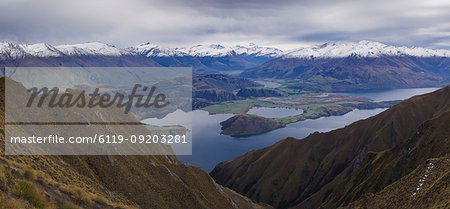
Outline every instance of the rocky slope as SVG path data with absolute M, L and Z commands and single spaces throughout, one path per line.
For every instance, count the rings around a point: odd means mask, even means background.
M 210 174 L 217 182 L 234 190 L 254 200 L 267 203 L 277 208 L 335 208 L 348 205 L 364 196 L 372 193 L 376 195 L 388 186 L 395 187 L 403 184 L 397 183 L 401 178 L 413 173 L 431 158 L 439 158 L 448 156 L 450 148 L 450 130 L 447 124 L 450 116 L 450 85 L 435 92 L 411 98 L 400 103 L 382 113 L 367 119 L 356 122 L 344 128 L 325 133 L 315 133 L 301 140 L 290 138 L 285 139 L 267 148 L 251 151 L 231 161 L 220 163 Z M 389 197 L 406 198 L 396 203 L 403 206 L 410 204 L 404 194 L 389 193 L 371 202 L 373 207 L 381 200 L 390 201 Z M 433 205 L 448 205 L 448 197 L 444 193 L 433 193 Z M 448 185 L 439 180 L 435 186 L 443 187 L 443 191 L 448 192 Z M 406 193 L 412 192 L 418 186 L 411 184 Z M 361 199 L 355 206 L 364 206 L 365 200 Z M 420 205 L 412 205 L 413 208 L 420 208 Z M 423 200 L 427 196 L 417 196 Z

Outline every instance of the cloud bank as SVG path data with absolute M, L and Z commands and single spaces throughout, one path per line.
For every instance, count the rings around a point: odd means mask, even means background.
M 74 43 L 93 41 L 101 41 L 123 47 L 145 42 L 150 42 L 167 46 L 183 46 L 200 43 L 242 44 L 252 42 L 262 45 L 289 48 L 331 41 L 348 41 L 371 40 L 395 45 L 420 46 L 435 48 L 450 48 L 450 1 L 442 0 L 377 0 L 324 0 L 320 1 L 308 0 L 297 1 L 291 0 L 270 1 L 266 0 L 165 0 L 95 0 L 60 1 L 56 0 L 1 0 L 0 5 L 0 40 L 28 43 L 44 42 L 53 44 Z

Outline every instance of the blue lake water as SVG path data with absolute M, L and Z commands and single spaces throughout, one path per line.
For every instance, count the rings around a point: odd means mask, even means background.
M 313 120 L 307 120 L 294 123 L 288 125 L 284 128 L 277 129 L 266 133 L 245 137 L 238 138 L 220 134 L 221 127 L 219 123 L 233 116 L 232 114 L 227 114 L 209 115 L 207 111 L 197 110 L 193 112 L 193 134 L 192 155 L 181 155 L 177 157 L 183 162 L 198 166 L 209 172 L 220 162 L 233 159 L 238 156 L 250 150 L 269 146 L 282 139 L 289 137 L 303 138 L 316 131 L 324 132 L 343 127 L 355 121 L 366 118 L 384 111 L 386 109 L 375 109 L 371 110 L 355 110 L 344 115 L 338 116 L 325 117 Z
M 383 101 L 402 100 L 407 99 L 413 96 L 427 93 L 432 92 L 440 88 L 411 88 L 409 89 L 402 89 L 380 90 L 374 90 L 358 91 L 342 93 L 338 93 L 338 94 L 357 97 L 364 97 L 369 99 L 375 102 Z
M 223 161 L 231 160 L 244 153 L 254 149 L 263 148 L 271 145 L 278 141 L 287 137 L 303 138 L 316 131 L 325 132 L 344 127 L 356 121 L 370 117 L 387 109 L 382 107 L 379 109 L 365 110 L 355 110 L 341 116 L 322 117 L 318 119 L 302 121 L 290 124 L 285 127 L 265 133 L 257 135 L 237 138 L 224 135 L 220 135 L 221 127 L 219 123 L 233 116 L 232 114 L 225 114 L 209 115 L 208 112 L 200 110 L 193 111 L 192 120 L 192 132 L 193 136 L 192 155 L 178 155 L 180 161 L 200 167 L 209 172 L 219 163 Z M 381 91 L 363 92 L 341 93 L 342 94 L 367 98 L 374 101 L 379 101 L 400 100 L 408 98 L 415 95 L 426 93 L 436 90 L 436 88 L 423 88 L 421 89 L 405 89 Z
M 245 71 L 243 70 L 231 70 L 227 71 L 220 71 L 220 73 L 232 75 L 237 75 Z

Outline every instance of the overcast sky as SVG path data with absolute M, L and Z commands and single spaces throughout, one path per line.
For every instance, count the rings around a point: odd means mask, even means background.
M 322 0 L 176 0 L 76 0 L 72 1 L 52 0 L 0 0 L 0 40 L 21 43 L 31 43 L 44 42 L 56 45 L 65 43 L 69 44 L 93 41 L 100 41 L 122 47 L 130 46 L 145 42 L 150 42 L 164 46 L 184 46 L 200 43 L 245 44 L 251 42 L 265 46 L 273 46 L 286 49 L 332 41 L 350 41 L 371 40 L 396 45 L 419 46 L 450 49 L 450 0 L 444 0 Z

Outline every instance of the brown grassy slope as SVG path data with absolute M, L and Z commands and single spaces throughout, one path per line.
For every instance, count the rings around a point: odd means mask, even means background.
M 359 209 L 360 208 L 374 209 L 385 208 L 450 208 L 450 165 L 449 156 L 445 157 L 430 159 L 416 168 L 414 171 L 375 194 L 371 193 L 365 195 L 357 201 L 350 204 L 345 208 Z
M 264 202 L 279 208 L 285 208 L 295 206 L 302 208 L 317 208 L 321 206 L 328 208 L 333 208 L 344 205 L 356 200 L 362 195 L 369 192 L 375 193 L 393 182 L 406 175 L 428 158 L 440 157 L 448 153 L 449 142 L 448 135 L 432 140 L 428 137 L 424 137 L 424 142 L 419 144 L 422 149 L 410 150 L 404 146 L 427 120 L 437 117 L 450 110 L 450 85 L 435 92 L 411 98 L 400 103 L 378 115 L 352 124 L 344 128 L 326 133 L 315 133 L 302 140 L 288 138 L 266 148 L 252 151 L 238 157 L 232 161 L 219 164 L 211 173 L 212 177 L 219 183 L 255 200 Z M 382 170 L 382 174 L 378 175 L 379 171 L 371 163 L 382 152 L 392 152 L 384 156 L 383 162 L 390 165 L 385 167 L 379 166 Z M 443 130 L 448 130 L 449 126 L 443 126 Z M 394 158 L 398 160 L 389 164 Z M 432 143 L 437 146 L 427 144 Z
M 306 207 L 317 202 L 327 194 L 327 198 L 323 202 L 321 206 L 328 208 L 338 207 L 338 204 L 345 205 L 359 198 L 360 194 L 374 193 L 384 188 L 382 186 L 394 181 L 394 184 L 398 184 L 396 180 L 408 174 L 419 166 L 423 165 L 430 158 L 440 157 L 449 155 L 450 145 L 450 130 L 448 124 L 450 124 L 450 110 L 439 116 L 427 121 L 418 127 L 415 133 L 403 143 L 391 149 L 380 152 L 368 152 L 359 169 L 355 170 L 349 177 L 351 171 L 343 172 L 318 192 L 298 205 L 297 208 L 301 208 Z M 390 194 L 389 198 L 384 201 L 390 202 L 390 198 L 395 199 L 400 199 L 405 201 L 398 201 L 398 205 L 404 207 L 407 203 L 402 193 L 396 192 Z M 449 203 L 442 200 L 436 199 L 433 204 L 442 204 Z M 413 208 L 427 208 L 423 205 L 417 205 Z M 438 183 L 440 187 L 448 187 L 448 185 Z M 408 191 L 414 189 L 412 185 L 408 185 Z M 448 200 L 447 196 L 440 195 L 440 197 Z
M 179 162 L 175 156 L 43 156 L 4 156 L 4 123 L 1 125 L 0 172 L 1 195 L 0 202 L 2 208 L 10 204 L 16 205 L 29 203 L 24 198 L 16 196 L 12 192 L 15 185 L 21 179 L 28 179 L 40 193 L 44 194 L 45 198 L 46 208 L 56 207 L 61 208 L 66 204 L 80 205 L 84 208 L 112 208 L 116 207 L 147 208 L 231 208 L 238 207 L 245 208 L 250 205 L 251 201 L 239 201 L 240 205 L 233 202 L 232 197 L 241 200 L 246 198 L 229 195 L 209 177 L 207 173 L 197 167 L 185 165 Z M 84 132 L 96 132 L 98 127 L 93 126 L 85 128 Z M 104 108 L 103 113 L 109 117 L 114 117 L 114 113 Z M 1 112 L 4 113 L 4 95 L 2 94 L 0 103 Z M 2 93 L 4 90 L 4 78 L 0 82 Z M 124 129 L 124 135 L 134 130 L 130 128 L 127 133 Z M 89 116 L 90 110 L 82 113 Z M 1 114 L 2 120 L 4 122 L 4 114 Z M 31 173 L 32 178 L 27 177 Z

